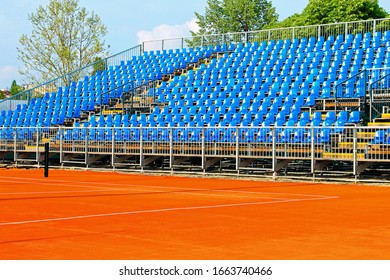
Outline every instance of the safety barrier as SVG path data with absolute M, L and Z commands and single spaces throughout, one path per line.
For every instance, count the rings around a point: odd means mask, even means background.
M 204 170 L 222 160 L 229 160 L 237 171 L 243 168 L 247 169 L 259 160 L 268 160 L 271 164 L 270 171 L 277 172 L 293 161 L 310 161 L 312 174 L 320 169 L 327 163 L 339 161 L 351 163 L 351 173 L 358 175 L 367 167 L 375 163 L 390 163 L 390 131 L 387 127 L 381 126 L 303 127 L 295 126 L 293 127 L 156 127 L 134 127 L 68 128 L 64 127 L 50 128 L 0 128 L 0 151 L 5 159 L 15 163 L 28 162 L 40 163 L 43 159 L 45 143 L 50 142 L 50 154 L 53 158 L 52 162 L 60 164 L 82 164 L 89 165 L 100 160 L 105 157 L 109 158 L 106 163 L 107 168 L 114 167 L 132 157 L 136 159 L 136 165 L 142 168 L 161 158 L 169 159 L 169 169 L 180 165 L 187 160 L 198 159 L 198 166 Z

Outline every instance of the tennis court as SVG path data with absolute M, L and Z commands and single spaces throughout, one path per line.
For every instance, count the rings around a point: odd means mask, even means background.
M 137 175 L 108 172 L 51 170 L 49 178 L 43 178 L 43 170 L 0 169 L 0 259 L 18 260 L 25 259 L 92 259 L 138 259 L 142 260 L 161 259 L 205 260 L 216 259 L 390 259 L 390 188 L 386 187 L 263 181 Z

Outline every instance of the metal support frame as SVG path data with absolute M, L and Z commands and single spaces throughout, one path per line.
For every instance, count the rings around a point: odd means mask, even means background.
M 311 142 L 305 144 L 305 151 L 302 153 L 302 146 L 293 142 L 283 144 L 287 150 L 283 152 L 281 143 L 279 143 L 276 127 L 271 127 L 272 142 L 251 144 L 241 142 L 240 136 L 242 132 L 240 127 L 232 129 L 228 128 L 229 133 L 235 133 L 236 137 L 233 142 L 225 142 L 221 139 L 214 142 L 216 151 L 206 149 L 206 130 L 215 128 L 202 127 L 199 142 L 181 141 L 179 147 L 174 143 L 175 127 L 161 128 L 169 130 L 169 140 L 153 142 L 146 139 L 146 128 L 140 128 L 140 138 L 139 142 L 134 141 L 126 142 L 115 140 L 115 128 L 111 130 L 112 135 L 110 139 L 97 140 L 89 141 L 89 134 L 90 128 L 85 128 L 85 141 L 65 139 L 65 135 L 74 135 L 74 133 L 65 133 L 65 128 L 59 127 L 57 131 L 52 130 L 49 134 L 56 137 L 51 140 L 50 150 L 51 154 L 58 154 L 60 163 L 84 164 L 88 168 L 92 162 L 98 161 L 104 157 L 111 160 L 102 162 L 112 167 L 131 165 L 142 169 L 159 159 L 169 157 L 169 166 L 173 172 L 174 167 L 182 166 L 190 169 L 196 166 L 184 164 L 193 156 L 201 160 L 201 169 L 205 172 L 210 166 L 217 166 L 220 162 L 220 170 L 227 170 L 239 174 L 240 170 L 263 172 L 273 171 L 274 176 L 279 176 L 278 172 L 294 161 L 307 161 L 310 165 L 311 172 L 314 177 L 316 172 L 323 171 L 329 165 L 336 161 L 341 162 L 349 162 L 351 167 L 345 173 L 358 176 L 368 167 L 377 162 L 390 163 L 390 144 L 379 144 L 371 143 L 374 131 L 383 130 L 383 127 L 370 127 L 355 126 L 345 128 L 344 136 L 330 138 L 332 142 L 325 145 L 317 143 L 314 132 L 323 128 L 319 127 L 312 127 L 306 131 L 311 133 Z M 17 164 L 21 162 L 40 163 L 43 158 L 42 140 L 46 132 L 42 129 L 34 129 L 34 139 L 28 142 L 18 139 L 20 135 L 15 128 L 11 139 L 4 142 L 3 148 L 0 152 L 13 153 L 13 161 Z M 263 159 L 268 159 L 271 164 L 271 168 L 259 168 L 252 164 Z M 166 147 L 154 154 L 150 148 L 154 145 Z M 130 147 L 128 154 L 119 148 L 125 143 Z M 125 163 L 128 159 L 134 159 L 137 165 Z M 224 162 L 228 163 L 225 168 Z M 331 146 L 331 150 L 326 149 Z

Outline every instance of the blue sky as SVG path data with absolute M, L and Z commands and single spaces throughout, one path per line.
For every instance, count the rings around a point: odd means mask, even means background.
M 93 11 L 101 17 L 103 22 L 108 28 L 108 33 L 105 39 L 110 48 L 110 53 L 114 54 L 134 46 L 141 42 L 156 39 L 189 36 L 189 30 L 196 28 L 194 11 L 204 14 L 207 0 L 170 0 L 166 1 L 148 0 L 137 1 L 133 0 L 79 0 L 79 5 L 87 8 L 88 11 Z M 10 87 L 12 80 L 16 79 L 17 83 L 21 83 L 21 78 L 18 73 L 18 69 L 23 66 L 17 57 L 17 48 L 21 34 L 31 34 L 31 24 L 28 20 L 28 15 L 36 11 L 38 6 L 47 4 L 49 0 L 1 0 L 0 21 L 0 89 Z M 279 15 L 279 19 L 283 19 L 294 13 L 301 12 L 307 4 L 309 0 L 273 0 L 272 2 Z M 379 0 L 380 5 L 390 12 L 390 0 Z

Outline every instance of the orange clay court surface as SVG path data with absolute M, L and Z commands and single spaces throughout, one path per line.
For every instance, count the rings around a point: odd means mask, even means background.
M 43 178 L 43 170 L 0 169 L 0 259 L 12 260 L 31 259 L 116 259 L 173 259 L 194 260 L 229 259 L 390 259 L 390 188 L 386 187 L 280 182 L 172 177 L 166 176 L 148 176 L 107 172 L 51 170 L 49 178 Z

